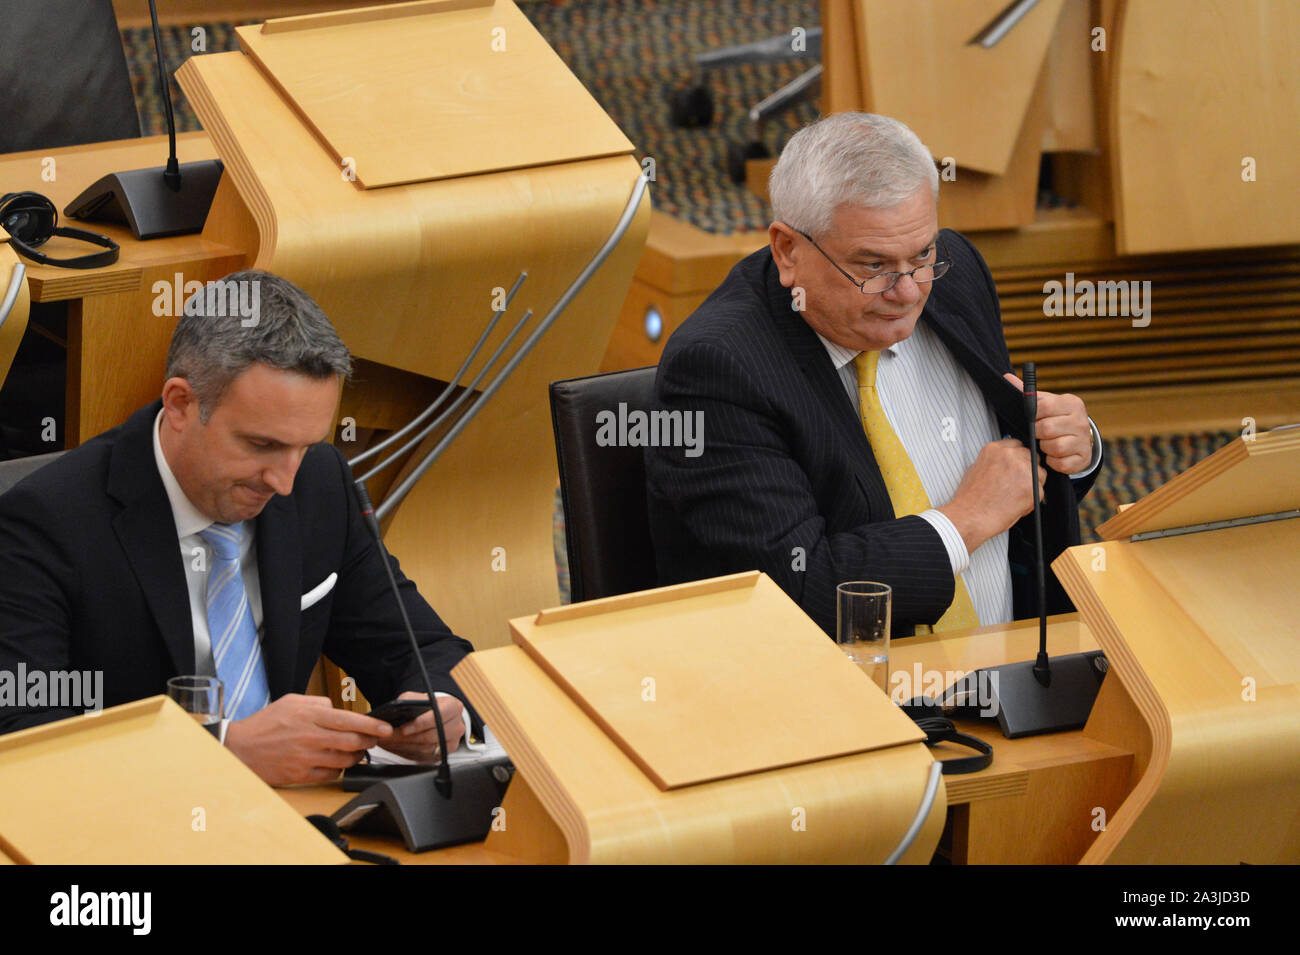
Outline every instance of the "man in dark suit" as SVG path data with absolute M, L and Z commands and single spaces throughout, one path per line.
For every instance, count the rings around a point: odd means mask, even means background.
M 938 174 L 927 150 L 904 125 L 886 117 L 849 113 L 829 117 L 795 134 L 772 175 L 770 245 L 746 258 L 671 337 L 659 365 L 655 390 L 663 409 L 703 416 L 703 452 L 690 456 L 671 446 L 647 449 L 648 501 L 662 584 L 752 569 L 767 572 L 829 634 L 834 632 L 837 583 L 871 579 L 893 587 L 893 635 L 1002 622 L 1038 612 L 1028 570 L 1032 565 L 1032 491 L 1027 422 L 1019 380 L 1012 374 L 994 285 L 984 261 L 963 236 L 937 227 Z M 1046 559 L 1079 540 L 1077 502 L 1095 477 L 1102 444 L 1078 397 L 1040 392 L 1036 431 L 1048 467 L 1037 470 L 1043 492 Z M 1069 609 L 1068 599 L 1049 572 L 1049 611 Z
M 438 747 L 431 711 L 400 728 L 302 694 L 322 652 L 347 671 L 372 701 L 427 697 L 377 548 L 363 521 L 345 460 L 330 440 L 342 381 L 351 372 L 348 352 L 320 308 L 295 285 L 265 272 L 245 271 L 207 286 L 191 298 L 173 336 L 161 399 L 135 413 L 126 423 L 73 450 L 0 497 L 0 673 L 102 672 L 103 707 L 162 693 L 173 675 L 216 675 L 225 685 L 226 745 L 267 782 L 281 784 L 329 780 L 375 743 L 414 760 L 433 758 Z M 394 572 L 446 721 L 449 748 L 465 731 L 465 709 L 448 671 L 473 648 L 446 627 L 392 560 Z M 74 715 L 64 700 L 36 701 L 47 705 L 0 706 L 0 733 Z

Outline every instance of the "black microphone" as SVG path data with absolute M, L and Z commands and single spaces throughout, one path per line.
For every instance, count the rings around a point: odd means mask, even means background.
M 396 777 L 372 784 L 329 817 L 341 827 L 359 832 L 402 836 L 408 851 L 417 852 L 484 840 L 497 820 L 501 804 L 515 769 L 508 756 L 497 756 L 459 764 L 451 769 L 444 725 L 432 684 L 394 575 L 372 504 L 363 480 L 355 480 L 354 488 L 363 518 L 376 544 L 434 712 L 442 760 L 437 770 Z
M 1039 684 L 1046 688 L 1052 683 L 1049 659 L 1047 652 L 1046 594 L 1040 487 L 1037 474 L 1040 465 L 1038 445 L 1036 436 L 1037 398 L 1036 368 L 1033 362 L 1024 362 L 1022 374 L 1024 399 L 1028 425 L 1029 446 L 1031 461 L 1030 465 L 1033 499 L 1035 567 L 1039 616 L 1039 633 L 1040 637 L 1038 655 L 1032 671 Z
M 1040 489 L 1037 476 L 1039 457 L 1036 429 L 1038 398 L 1035 364 L 1026 362 L 1023 367 L 1024 403 L 1027 419 L 1034 507 L 1034 565 L 1039 615 L 1039 647 L 1036 660 L 1010 663 L 972 670 L 947 689 L 943 697 L 943 708 L 960 716 L 996 716 L 1004 736 L 1011 738 L 1082 728 L 1086 722 L 1108 665 L 1100 650 L 1057 656 L 1055 681 L 1047 650 L 1046 571 Z
M 175 122 L 169 84 L 166 72 L 155 0 L 149 0 L 158 76 L 169 140 L 169 156 L 166 166 L 112 173 L 99 179 L 64 208 L 64 215 L 75 219 L 123 224 L 130 227 L 135 238 L 140 240 L 201 232 L 224 168 L 220 159 L 195 161 L 179 165 L 177 157 Z
M 397 586 L 374 512 L 374 508 L 363 481 L 354 481 L 354 486 L 363 517 L 380 553 L 380 557 L 383 564 L 418 666 L 433 710 L 438 737 L 441 762 L 438 770 L 437 785 L 439 792 L 446 798 L 450 799 L 452 794 L 452 782 L 449 769 L 448 750 L 444 724 L 436 696 L 405 606 Z

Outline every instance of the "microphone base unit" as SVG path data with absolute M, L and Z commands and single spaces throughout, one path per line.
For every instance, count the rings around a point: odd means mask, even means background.
M 949 687 L 943 696 L 944 709 L 962 716 L 996 717 L 1003 735 L 1012 738 L 1081 729 L 1085 725 L 1107 669 L 1107 661 L 1100 650 L 1051 657 L 1051 685 L 1043 687 L 1034 673 L 1035 661 L 1018 662 L 973 670 Z
M 219 159 L 187 162 L 180 165 L 181 187 L 177 192 L 170 188 L 164 178 L 164 166 L 113 173 L 101 178 L 85 190 L 64 209 L 64 216 L 89 221 L 114 223 L 128 226 L 137 239 L 142 240 L 202 232 L 224 167 Z
M 399 835 L 410 852 L 415 853 L 486 840 L 515 769 L 508 757 L 451 765 L 451 797 L 445 797 L 437 788 L 437 770 L 387 780 L 369 787 L 335 812 L 331 818 L 343 829 L 355 834 Z

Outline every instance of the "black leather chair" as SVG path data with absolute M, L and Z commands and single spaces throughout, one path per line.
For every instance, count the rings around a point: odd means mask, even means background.
M 0 461 L 0 494 L 5 493 L 22 480 L 59 457 L 66 452 L 60 451 Z
M 0 142 L 0 153 L 40 149 L 139 137 L 140 127 L 129 69 L 111 0 L 5 0 L 0 18 Z M 0 192 L 25 190 L 44 191 L 39 165 L 33 164 L 33 176 L 29 182 L 9 182 Z M 156 75 L 150 73 L 145 81 L 156 83 Z
M 653 407 L 655 366 L 554 382 L 549 389 L 563 504 L 572 601 L 578 602 L 651 588 L 657 585 L 655 557 L 649 528 L 643 448 L 601 445 L 597 444 L 597 414 L 602 411 L 617 413 L 621 402 L 631 411 Z

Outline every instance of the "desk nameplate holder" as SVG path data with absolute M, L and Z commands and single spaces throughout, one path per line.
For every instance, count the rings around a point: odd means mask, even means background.
M 1083 862 L 1253 864 L 1300 862 L 1300 828 L 1297 824 L 1295 795 L 1300 789 L 1300 587 L 1300 430 L 1280 429 L 1232 441 L 1098 528 L 1106 543 L 1069 548 L 1052 566 L 1101 647 L 1129 700 L 1121 701 L 1118 687 L 1100 697 L 1084 734 L 1126 744 L 1136 753 L 1132 788 L 1083 858 Z
M 881 862 L 899 842 L 920 804 L 932 759 L 917 729 L 768 577 L 752 572 L 561 607 L 510 622 L 517 646 L 475 652 L 452 671 L 518 767 L 486 848 L 532 862 L 625 863 Z M 928 863 L 943 827 L 946 803 L 942 789 L 904 862 Z M 800 720 L 786 720 L 778 700 L 792 692 L 811 707 Z M 816 685 L 821 695 L 806 695 L 803 688 Z

